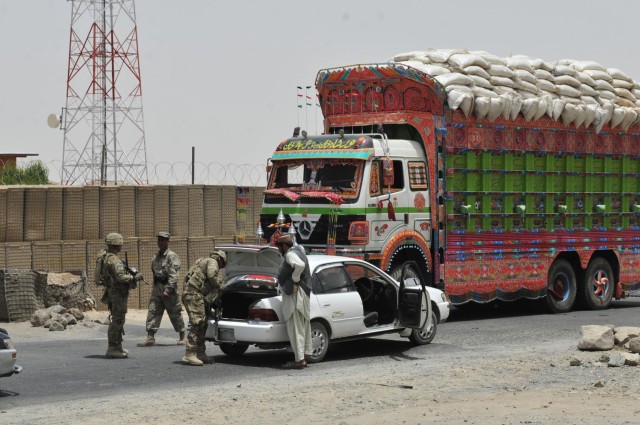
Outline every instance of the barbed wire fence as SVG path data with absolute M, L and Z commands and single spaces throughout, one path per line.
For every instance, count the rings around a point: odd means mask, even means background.
M 168 162 L 164 161 L 156 163 L 147 162 L 148 185 L 170 185 L 191 184 L 193 179 L 193 184 L 218 185 L 251 186 L 266 187 L 267 175 L 265 164 L 244 164 L 209 162 L 211 163 L 197 162 L 193 163 L 195 171 L 193 174 L 191 163 L 185 162 Z M 31 160 L 27 161 L 23 160 L 19 161 L 17 167 L 10 163 L 5 164 L 0 159 L 0 184 L 39 184 L 34 179 L 33 173 L 28 172 L 34 165 L 42 164 L 48 172 L 48 181 L 52 184 L 59 184 L 61 178 L 62 162 L 57 160 L 47 161 Z M 91 184 L 91 182 L 83 182 L 78 184 Z

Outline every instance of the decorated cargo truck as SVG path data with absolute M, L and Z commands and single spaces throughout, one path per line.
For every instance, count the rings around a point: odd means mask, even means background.
M 404 263 L 413 262 L 415 275 L 446 292 L 454 304 L 544 297 L 552 312 L 569 312 L 576 302 L 590 309 L 606 309 L 612 300 L 640 287 L 640 131 L 635 95 L 640 89 L 633 80 L 618 70 L 605 68 L 594 62 L 548 62 L 521 57 L 502 59 L 482 52 L 452 51 L 426 51 L 399 55 L 389 62 L 321 70 L 317 76 L 316 85 L 324 117 L 324 135 L 297 134 L 279 144 L 271 158 L 260 223 L 266 239 L 273 241 L 282 232 L 292 232 L 309 253 L 325 253 L 362 258 L 398 277 Z

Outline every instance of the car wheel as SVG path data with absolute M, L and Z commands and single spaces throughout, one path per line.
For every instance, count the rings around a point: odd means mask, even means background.
M 586 271 L 584 280 L 581 286 L 580 300 L 582 301 L 582 304 L 593 310 L 599 310 L 608 308 L 612 300 L 614 289 L 614 276 L 610 264 L 603 258 L 594 258 L 589 265 Z
M 411 343 L 415 345 L 425 345 L 431 343 L 435 336 L 436 336 L 438 319 L 436 312 L 433 309 L 431 313 L 432 324 L 430 327 L 423 329 L 413 329 L 410 336 L 408 337 Z
M 241 356 L 246 352 L 248 348 L 248 344 L 240 344 L 224 343 L 219 345 L 222 352 L 229 356 L 233 357 L 237 357 Z
M 325 326 L 321 322 L 315 321 L 311 323 L 311 330 L 312 352 L 308 357 L 308 363 L 317 363 L 323 360 L 328 350 L 330 341 L 328 332 Z
M 570 263 L 562 258 L 553 263 L 549 270 L 548 275 L 547 293 L 546 297 L 547 305 L 550 311 L 554 313 L 565 313 L 571 311 L 575 302 L 577 289 L 575 273 Z

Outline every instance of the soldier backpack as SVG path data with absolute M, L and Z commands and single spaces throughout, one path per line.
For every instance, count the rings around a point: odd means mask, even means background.
M 102 250 L 99 254 L 96 260 L 96 266 L 94 272 L 94 282 L 97 286 L 108 287 L 108 282 L 103 276 L 103 270 L 105 261 L 108 254 L 106 251 Z

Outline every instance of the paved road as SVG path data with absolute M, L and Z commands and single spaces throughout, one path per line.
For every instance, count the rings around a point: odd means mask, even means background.
M 285 351 L 264 351 L 251 348 L 243 357 L 235 359 L 226 356 L 214 345 L 208 343 L 208 352 L 215 357 L 216 364 L 199 367 L 182 366 L 179 361 L 185 348 L 174 345 L 175 333 L 170 329 L 162 329 L 157 336 L 158 345 L 148 348 L 135 347 L 135 342 L 142 340 L 145 334 L 144 327 L 126 324 L 125 346 L 130 350 L 130 358 L 125 360 L 105 360 L 106 327 L 98 325 L 92 333 L 92 339 L 37 340 L 31 339 L 22 341 L 15 335 L 19 351 L 20 363 L 25 369 L 21 375 L 0 379 L 0 410 L 49 402 L 56 402 L 133 391 L 137 389 L 175 389 L 177 395 L 185 387 L 200 383 L 223 383 L 248 380 L 250 376 L 263 377 L 281 374 L 280 365 L 291 358 Z M 383 367 L 390 362 L 404 361 L 427 357 L 435 363 L 470 355 L 497 355 L 505 350 L 529 350 L 532 346 L 559 347 L 574 346 L 578 339 L 580 326 L 586 324 L 606 324 L 640 326 L 640 297 L 615 302 L 608 311 L 575 311 L 567 314 L 550 315 L 533 303 L 512 303 L 481 308 L 454 309 L 448 323 L 440 325 L 434 342 L 427 346 L 413 347 L 406 340 L 394 335 L 333 345 L 323 363 L 310 366 L 321 377 L 323 373 L 339 371 L 349 374 L 349 368 L 366 364 L 370 366 Z

